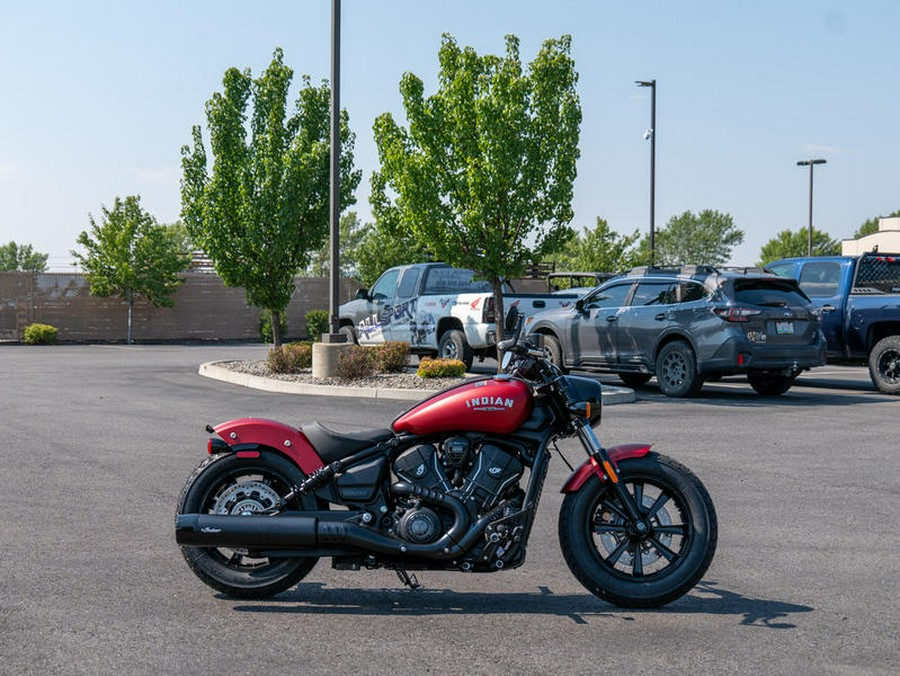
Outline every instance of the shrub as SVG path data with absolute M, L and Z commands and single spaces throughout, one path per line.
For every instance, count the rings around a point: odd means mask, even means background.
M 274 373 L 295 373 L 312 367 L 312 345 L 307 342 L 296 342 L 283 345 L 279 348 L 273 348 L 269 351 L 267 359 L 267 366 Z
M 424 378 L 451 377 L 461 377 L 465 375 L 466 371 L 465 365 L 462 361 L 453 359 L 435 359 L 423 358 L 420 362 L 417 372 L 417 376 Z
M 260 337 L 263 343 L 273 343 L 272 324 L 272 316 L 270 311 L 266 309 L 261 312 L 260 319 Z M 282 337 L 286 335 L 287 327 L 285 313 L 282 313 L 280 324 Z
M 322 335 L 330 332 L 329 311 L 320 309 L 314 309 L 308 311 L 305 315 L 307 337 L 311 340 L 316 341 L 320 340 Z
M 372 376 L 375 372 L 376 368 L 373 349 L 368 348 L 352 344 L 349 348 L 341 353 L 338 358 L 338 362 L 336 371 L 339 378 L 347 380 L 353 380 L 366 378 Z
M 403 371 L 407 363 L 410 351 L 408 343 L 401 341 L 388 341 L 376 347 L 374 351 L 375 364 L 379 372 L 386 373 L 394 373 Z
M 57 343 L 58 333 L 58 329 L 49 325 L 37 323 L 33 323 L 25 327 L 24 332 L 24 343 L 31 345 L 50 345 Z

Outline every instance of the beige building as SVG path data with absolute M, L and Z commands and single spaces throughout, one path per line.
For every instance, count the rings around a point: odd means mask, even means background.
M 879 218 L 879 230 L 872 234 L 856 239 L 841 240 L 841 255 L 859 255 L 866 252 L 877 251 L 885 253 L 900 253 L 900 217 Z

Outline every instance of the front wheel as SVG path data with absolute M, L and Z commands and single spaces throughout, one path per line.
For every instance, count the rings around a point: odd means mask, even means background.
M 621 607 L 644 608 L 659 607 L 684 595 L 700 580 L 712 561 L 717 543 L 717 517 L 710 497 L 704 486 L 690 470 L 666 456 L 650 453 L 644 457 L 622 461 L 619 468 L 619 482 L 631 495 L 640 515 L 639 523 L 630 519 L 612 484 L 593 475 L 577 492 L 566 494 L 559 517 L 559 534 L 562 551 L 572 573 L 591 592 L 602 599 Z
M 894 335 L 882 339 L 874 346 L 869 356 L 869 370 L 872 381 L 881 392 L 895 395 L 900 394 L 900 336 Z
M 304 479 L 303 473 L 290 461 L 271 453 L 262 453 L 256 458 L 241 458 L 234 454 L 211 456 L 202 463 L 187 481 L 178 503 L 178 514 L 192 513 L 211 514 L 239 514 L 251 518 L 269 518 L 253 514 L 276 506 L 281 496 Z M 207 585 L 232 597 L 245 598 L 266 598 L 286 590 L 295 585 L 308 574 L 317 562 L 316 557 L 288 558 L 274 558 L 258 556 L 246 550 L 225 548 L 182 546 L 182 553 L 192 571 Z M 285 512 L 317 509 L 316 499 L 309 494 L 286 505 Z

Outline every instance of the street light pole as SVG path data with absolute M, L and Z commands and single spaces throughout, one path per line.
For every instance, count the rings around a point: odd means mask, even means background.
M 330 331 L 328 342 L 342 342 L 343 338 L 339 332 L 339 276 L 340 272 L 339 251 L 340 189 L 340 13 L 340 0 L 332 0 L 331 45 L 331 100 L 330 161 L 330 295 L 329 301 Z
M 796 162 L 798 166 L 809 166 L 809 212 L 808 235 L 808 249 L 807 256 L 812 257 L 813 228 L 813 180 L 814 166 L 820 164 L 826 164 L 826 159 L 810 159 Z
M 634 81 L 639 87 L 651 87 L 651 125 L 649 130 L 645 134 L 645 139 L 649 137 L 651 144 L 650 187 L 650 266 L 654 265 L 655 259 L 655 168 L 656 146 L 656 79 L 649 81 Z

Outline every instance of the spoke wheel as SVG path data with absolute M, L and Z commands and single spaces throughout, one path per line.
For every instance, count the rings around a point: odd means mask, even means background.
M 276 506 L 280 496 L 286 494 L 292 485 L 304 480 L 302 472 L 290 462 L 273 454 L 263 453 L 257 458 L 240 458 L 230 454 L 209 457 L 188 480 L 179 501 L 178 513 L 195 513 L 245 516 L 249 518 L 270 518 L 253 515 Z M 247 550 L 230 548 L 181 546 L 182 552 L 191 570 L 206 584 L 230 596 L 242 598 L 265 598 L 289 589 L 309 573 L 317 561 L 315 557 L 291 558 L 269 558 Z M 305 496 L 288 505 L 286 511 L 316 510 L 317 506 L 314 496 Z
M 567 494 L 560 515 L 559 532 L 563 553 L 572 572 L 586 588 L 604 600 L 625 607 L 658 607 L 681 596 L 697 583 L 711 562 L 717 542 L 717 521 L 713 505 L 704 487 L 689 470 L 665 456 L 650 454 L 643 458 L 623 462 L 620 468 L 620 484 L 628 491 L 639 513 L 639 520 L 631 519 L 611 484 L 593 476 L 578 492 Z

